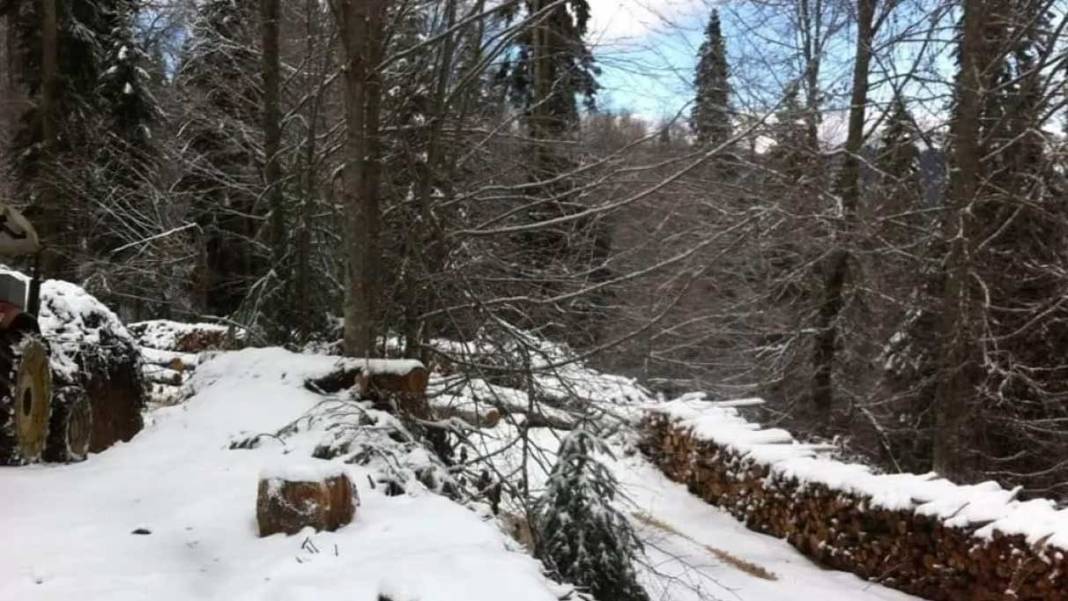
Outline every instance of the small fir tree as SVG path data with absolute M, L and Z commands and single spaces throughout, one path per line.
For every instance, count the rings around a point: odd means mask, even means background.
M 558 459 L 551 472 L 545 491 L 534 506 L 535 554 L 562 580 L 587 588 L 598 599 L 604 601 L 648 601 L 649 597 L 638 581 L 632 564 L 642 551 L 642 545 L 628 521 L 612 504 L 618 493 L 618 482 L 608 469 L 593 456 L 598 453 L 609 454 L 606 443 L 581 426 L 563 440 Z

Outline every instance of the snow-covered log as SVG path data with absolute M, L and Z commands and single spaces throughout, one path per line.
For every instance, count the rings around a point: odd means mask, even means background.
M 263 537 L 279 533 L 290 535 L 298 533 L 307 526 L 320 531 L 333 531 L 351 522 L 355 512 L 355 490 L 343 468 L 337 464 L 319 461 L 316 465 L 278 467 L 263 471 L 260 476 L 256 509 L 259 535 Z
M 307 387 L 313 391 L 330 393 L 345 390 L 352 390 L 361 398 L 373 401 L 376 408 L 383 410 L 396 410 L 403 414 L 423 419 L 429 419 L 431 414 L 427 399 L 428 372 L 421 362 L 414 360 L 400 360 L 349 358 L 340 361 L 337 369 L 322 377 L 307 382 Z
M 798 443 L 784 429 L 764 429 L 742 418 L 735 408 L 698 401 L 676 401 L 651 410 L 643 423 L 642 451 L 656 462 L 668 477 L 686 484 L 693 493 L 731 513 L 753 530 L 783 538 L 808 556 L 829 567 L 850 572 L 879 583 L 933 600 L 986 599 L 1068 600 L 1068 513 L 1046 500 L 1018 501 L 1014 490 L 1006 490 L 992 482 L 962 486 L 932 475 L 876 474 L 869 468 L 821 456 L 815 446 Z
M 113 312 L 80 287 L 65 281 L 51 280 L 42 283 L 39 322 L 42 335 L 49 345 L 54 389 L 60 402 L 67 398 L 72 404 L 72 411 L 53 411 L 53 430 L 71 425 L 54 422 L 57 416 L 84 416 L 84 412 L 78 405 L 80 397 L 88 400 L 92 422 L 89 451 L 99 452 L 120 441 L 128 441 L 143 428 L 142 413 L 145 401 L 140 350 L 136 341 Z M 53 449 L 52 459 L 77 459 L 78 453 L 62 458 L 63 449 Z

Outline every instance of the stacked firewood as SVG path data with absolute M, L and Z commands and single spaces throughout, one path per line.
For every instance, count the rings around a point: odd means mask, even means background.
M 691 492 L 731 513 L 753 530 L 785 539 L 802 552 L 827 567 L 851 572 L 872 581 L 933 600 L 1068 600 L 1068 551 L 1049 543 L 1050 536 L 1028 542 L 1023 535 L 1006 535 L 995 529 L 976 533 L 991 522 L 969 523 L 963 526 L 946 524 L 952 520 L 916 512 L 922 500 L 912 500 L 913 509 L 886 509 L 856 491 L 835 490 L 825 484 L 799 481 L 729 446 L 696 436 L 691 428 L 676 421 L 669 414 L 653 412 L 644 419 L 642 449 L 672 479 L 687 485 Z
M 187 382 L 198 366 L 205 358 L 220 351 L 239 348 L 244 338 L 240 331 L 216 324 L 184 323 L 165 320 L 154 320 L 131 324 L 128 328 L 140 344 L 142 359 L 142 375 L 148 387 L 148 397 L 156 405 L 170 405 L 178 402 L 183 398 L 182 385 Z

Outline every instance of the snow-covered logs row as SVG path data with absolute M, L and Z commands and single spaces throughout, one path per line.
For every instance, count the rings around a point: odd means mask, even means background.
M 692 398 L 668 403 L 649 412 L 644 420 L 641 448 L 672 479 L 685 484 L 694 494 L 725 509 L 753 530 L 784 538 L 806 555 L 831 568 L 849 571 L 873 581 L 934 600 L 1068 600 L 1068 512 L 1045 500 L 1017 501 L 1015 491 L 1004 490 L 994 482 L 963 487 L 931 475 L 878 475 L 865 466 L 843 463 L 820 455 L 820 448 L 796 442 L 784 429 L 763 429 L 741 417 L 732 402 L 718 404 Z

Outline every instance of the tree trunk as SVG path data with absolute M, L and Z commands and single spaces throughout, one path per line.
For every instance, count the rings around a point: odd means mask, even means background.
M 6 6 L 7 10 L 5 22 L 6 66 L 6 81 L 9 93 L 13 96 L 18 87 L 19 76 L 17 72 L 19 63 L 17 59 L 18 46 L 17 39 L 17 18 L 19 7 L 17 2 L 11 2 Z
M 850 246 L 854 234 L 856 214 L 860 195 L 860 169 L 859 154 L 863 147 L 869 72 L 874 34 L 874 17 L 876 0 L 859 0 L 857 22 L 858 32 L 845 156 L 840 176 L 839 187 L 843 213 L 837 221 L 838 234 L 837 247 L 830 256 L 823 302 L 819 310 L 813 360 L 814 369 L 812 398 L 819 424 L 827 427 L 833 406 L 833 374 L 838 334 L 837 320 L 844 304 L 844 290 L 849 274 Z
M 65 239 L 63 222 L 57 202 L 57 192 L 55 188 L 55 141 L 57 137 L 56 112 L 58 97 L 58 28 L 56 0 L 41 0 L 41 78 L 42 82 L 39 109 L 39 117 L 41 121 L 41 165 L 37 183 L 40 188 L 40 206 L 38 226 L 45 246 L 41 267 L 50 277 L 61 278 L 69 275 L 63 252 Z
M 950 178 L 944 227 L 950 250 L 946 261 L 943 303 L 943 324 L 939 382 L 936 394 L 935 418 L 936 422 L 933 445 L 933 469 L 949 479 L 964 476 L 964 446 L 969 397 L 974 393 L 976 357 L 974 318 L 968 283 L 974 222 L 970 209 L 978 193 L 981 161 L 979 141 L 983 80 L 983 22 L 986 5 L 985 0 L 968 0 L 963 7 L 963 31 L 960 50 L 960 70 L 956 93 L 957 106 L 950 130 L 950 143 L 952 147 Z
M 264 181 L 270 214 L 270 239 L 273 268 L 278 276 L 280 286 L 286 289 L 290 284 L 290 274 L 287 267 L 286 220 L 282 183 L 281 148 L 280 84 L 279 30 L 280 8 L 279 0 L 261 0 L 263 103 L 264 152 L 265 156 Z M 283 293 L 274 305 L 273 342 L 285 344 L 292 326 L 288 317 L 291 313 L 287 307 L 290 295 Z
M 351 356 L 370 356 L 374 354 L 378 306 L 377 267 L 381 259 L 379 236 L 380 209 L 378 200 L 377 131 L 379 85 L 373 71 L 376 46 L 381 36 L 375 29 L 383 25 L 384 0 L 334 0 L 333 4 L 344 52 L 345 116 L 347 130 L 345 146 L 345 164 L 342 176 L 342 195 L 346 213 L 348 262 L 346 295 L 344 303 L 344 350 Z

